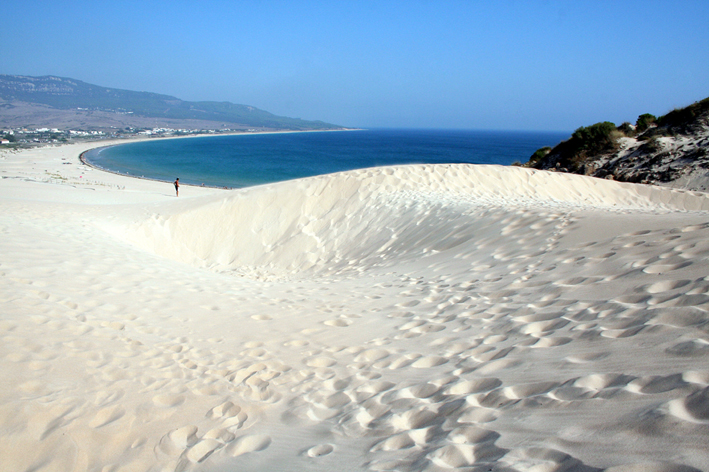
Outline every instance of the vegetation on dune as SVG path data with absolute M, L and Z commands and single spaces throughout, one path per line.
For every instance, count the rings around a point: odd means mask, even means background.
M 534 152 L 530 158 L 528 164 L 532 165 L 540 161 L 545 157 L 551 152 L 552 148 L 547 146 L 548 147 L 543 147 Z
M 527 166 L 536 167 L 550 155 L 559 156 L 557 162 L 559 166 L 574 171 L 579 170 L 589 158 L 598 154 L 613 151 L 618 147 L 617 139 L 623 135 L 618 129 L 614 123 L 605 121 L 586 127 L 580 127 L 572 134 L 571 138 L 559 144 L 552 149 L 547 147 L 537 150 L 530 158 Z
M 641 133 L 645 132 L 650 126 L 656 123 L 657 119 L 653 114 L 646 113 L 639 116 L 636 123 L 636 132 Z
M 691 130 L 696 124 L 697 119 L 709 111 L 709 97 L 686 107 L 676 109 L 657 119 L 657 127 L 661 129 L 665 129 L 669 131 L 671 135 L 679 134 L 683 134 Z
M 649 152 L 656 152 L 661 147 L 657 138 L 661 136 L 673 136 L 690 132 L 701 124 L 699 118 L 709 113 L 709 97 L 687 107 L 676 109 L 658 118 L 651 114 L 646 113 L 639 116 L 635 126 L 625 122 L 619 126 L 607 121 L 579 128 L 573 133 L 569 139 L 560 143 L 552 149 L 548 147 L 541 148 L 531 155 L 529 161 L 523 166 L 544 169 L 554 168 L 565 171 L 577 173 L 586 173 L 586 166 L 600 157 L 609 155 L 619 149 L 621 137 L 633 137 L 646 142 L 642 149 Z

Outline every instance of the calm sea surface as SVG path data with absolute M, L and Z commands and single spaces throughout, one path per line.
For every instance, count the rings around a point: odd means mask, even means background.
M 111 171 L 171 182 L 179 176 L 181 183 L 235 188 L 368 167 L 405 164 L 436 163 L 511 164 L 515 161 L 526 162 L 533 152 L 544 146 L 554 146 L 571 135 L 566 132 L 533 132 L 450 130 L 375 129 L 356 131 L 237 135 L 222 135 L 184 139 L 158 139 L 91 150 L 85 157 L 92 164 Z

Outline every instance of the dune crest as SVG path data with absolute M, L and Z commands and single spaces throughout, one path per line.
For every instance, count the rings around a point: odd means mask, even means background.
M 709 209 L 709 198 L 699 193 L 623 184 L 565 174 L 555 174 L 514 167 L 459 165 L 421 165 L 359 170 L 246 189 L 217 197 L 136 223 L 129 233 L 130 240 L 161 255 L 199 266 L 261 277 L 319 273 L 331 274 L 373 267 L 391 266 L 443 251 L 462 256 L 460 249 L 475 250 L 474 242 L 483 233 L 515 237 L 515 227 L 492 214 L 490 207 L 567 211 L 587 209 L 662 211 Z

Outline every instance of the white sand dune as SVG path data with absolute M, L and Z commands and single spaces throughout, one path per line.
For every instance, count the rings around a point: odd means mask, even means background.
M 231 191 L 184 186 L 176 199 L 170 184 L 132 179 L 89 169 L 77 163 L 78 145 L 1 154 L 0 187 L 0 471 L 424 471 L 709 471 L 709 195 L 500 166 L 442 165 L 368 169 Z

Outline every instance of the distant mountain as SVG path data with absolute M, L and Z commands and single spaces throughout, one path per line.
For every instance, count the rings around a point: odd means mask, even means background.
M 545 170 L 574 173 L 626 182 L 652 184 L 705 192 L 709 191 L 709 97 L 684 108 L 676 109 L 663 116 L 657 117 L 647 113 L 639 116 L 635 125 L 624 123 L 618 126 L 610 122 L 603 122 L 577 129 L 569 139 L 552 148 L 542 148 L 535 152 L 524 166 Z
M 185 120 L 235 125 L 241 127 L 299 130 L 324 129 L 339 129 L 343 127 L 320 121 L 309 121 L 293 118 L 278 116 L 251 106 L 235 104 L 228 102 L 189 102 L 171 96 L 147 92 L 140 92 L 109 88 L 90 84 L 74 79 L 51 76 L 35 77 L 8 75 L 0 75 L 0 100 L 7 102 L 0 105 L 5 108 L 14 104 L 50 107 L 54 110 L 87 110 L 96 112 L 117 114 L 127 116 L 121 122 L 128 122 L 131 114 L 136 118 L 153 118 L 165 120 Z M 14 123 L 0 123 L 0 126 L 14 126 Z

